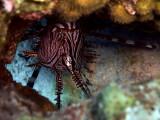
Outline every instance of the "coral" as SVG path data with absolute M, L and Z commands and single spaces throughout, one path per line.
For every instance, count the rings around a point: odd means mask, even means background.
M 20 18 L 16 16 L 15 15 L 9 23 L 7 27 L 8 27 L 7 34 L 7 36 L 5 36 L 6 40 L 7 45 L 6 43 L 2 48 L 1 46 L 0 56 L 0 60 L 4 63 L 11 63 L 15 55 L 16 49 L 18 43 L 21 39 L 21 38 L 28 27 L 29 27 L 37 21 L 35 20 L 29 21 L 29 20 L 27 21 Z
M 153 10 L 158 16 L 160 12 L 159 8 L 159 1 L 157 0 L 113 0 L 115 1 L 107 0 L 96 0 L 98 1 L 90 0 L 82 0 L 84 1 L 78 0 L 45 0 L 47 1 L 41 0 L 2 0 L 0 4 L 0 28 L 4 28 L 0 30 L 0 51 L 2 48 L 1 46 L 8 42 L 7 37 L 6 39 L 9 24 L 12 20 L 13 15 L 14 16 L 18 16 L 25 20 L 38 20 L 42 18 L 43 16 L 48 15 L 53 15 L 59 14 L 56 16 L 59 16 L 61 20 L 66 21 L 73 21 L 78 19 L 83 16 L 87 16 L 94 12 L 99 11 L 98 13 L 101 18 L 105 19 L 109 19 L 108 15 L 110 15 L 112 20 L 119 23 L 123 24 L 127 24 L 137 20 L 139 20 L 142 22 L 155 19 Z M 101 14 L 102 12 L 103 10 L 103 14 Z
M 87 15 L 100 8 L 104 7 L 105 5 L 109 0 L 95 0 L 97 1 L 91 0 L 82 0 L 84 1 L 78 0 L 61 0 L 57 5 L 58 10 L 57 8 L 57 10 L 61 17 L 65 19 L 63 20 L 69 21 L 73 21 L 79 18 L 83 15 Z
M 144 22 L 153 20 L 157 17 L 155 17 L 155 12 L 158 16 L 159 14 L 159 1 L 157 0 L 113 0 L 115 1 L 111 1 L 107 2 L 106 6 L 105 7 L 102 11 L 100 9 L 98 13 L 98 16 L 101 16 L 102 19 L 110 19 L 106 16 L 110 15 L 112 20 L 121 24 L 127 24 L 135 21 L 139 21 Z
M 2 29 L 0 29 L 0 39 L 1 37 L 0 42 L 0 49 L 1 51 L 1 47 L 6 43 L 6 38 L 5 38 L 7 34 L 7 29 L 8 21 L 4 20 L 6 19 L 6 15 L 1 12 L 3 11 L 0 11 L 0 28 L 4 28 Z
M 51 14 L 54 7 L 57 1 L 47 0 L 49 1 L 36 1 L 12 0 L 2 0 L 0 6 L 0 39 L 0 51 L 4 51 L 1 49 L 6 49 L 1 47 L 6 44 L 12 39 L 16 37 L 15 36 L 17 37 L 15 42 L 19 41 L 19 40 L 24 32 L 22 29 L 26 29 L 24 25 L 23 28 L 15 28 L 19 26 L 14 27 L 15 30 L 20 29 L 21 33 L 21 35 L 16 36 L 17 34 L 11 36 L 7 34 L 12 34 L 12 32 L 10 33 L 8 33 L 14 29 L 10 30 L 10 24 L 16 16 L 17 17 L 22 17 L 20 18 L 24 19 L 25 23 L 30 22 L 28 26 L 27 27 L 31 26 L 33 22 L 38 20 L 43 16 L 46 14 Z M 19 22 L 15 24 L 20 24 L 21 22 L 17 20 L 18 21 L 15 22 Z M 14 37 L 13 38 L 9 38 L 12 37 Z M 11 37 L 8 37 L 9 36 Z
M 81 120 L 85 118 L 90 119 L 86 117 L 86 112 L 85 114 L 86 110 L 86 107 L 81 104 L 73 104 L 63 110 L 59 113 L 59 116 L 61 116 L 61 119 L 64 120 Z
M 138 14 L 143 15 L 145 15 L 152 12 L 154 10 L 155 6 L 155 0 L 140 0 L 140 2 L 139 0 L 135 6 L 135 8 Z
M 158 109 L 156 108 L 159 108 L 159 105 L 157 106 L 159 99 L 159 80 L 158 80 L 151 82 L 144 85 L 133 86 L 130 88 L 129 89 L 125 87 L 118 87 L 117 92 L 121 92 L 119 94 L 115 93 L 115 97 L 110 98 L 105 95 L 109 93 L 109 96 L 114 96 L 114 92 L 116 91 L 116 85 L 112 85 L 106 89 L 107 90 L 103 93 L 104 99 L 104 110 L 106 118 L 110 117 L 110 114 L 106 114 L 106 111 L 110 111 L 112 113 L 112 119 L 116 119 L 118 118 L 120 120 L 127 119 L 125 120 L 134 119 L 140 119 L 144 118 L 148 120 L 153 119 L 159 118 L 159 114 L 158 116 L 154 115 Z M 112 106 L 116 106 L 111 108 L 109 107 L 107 107 L 107 105 Z M 147 114 L 150 110 L 151 114 Z M 125 104 L 124 102 L 126 101 L 127 103 Z M 110 92 L 110 93 L 108 92 L 109 90 Z M 114 115 L 114 114 L 116 114 L 118 115 Z M 119 112 L 117 111 L 120 110 Z M 109 105 L 108 103 L 109 101 Z M 116 101 L 118 102 L 115 102 Z
M 119 114 L 123 111 L 126 109 L 124 108 L 131 107 L 135 104 L 136 99 L 135 98 L 135 97 L 130 94 L 125 93 L 125 92 L 120 90 L 120 89 L 117 88 L 119 87 L 114 84 L 111 84 L 110 86 L 106 88 L 103 94 L 103 102 L 105 103 L 103 103 L 105 107 L 104 108 L 104 112 L 103 110 L 105 117 L 106 115 L 106 119 L 113 120 L 115 120 L 118 114 Z
M 59 111 L 55 112 L 45 113 L 39 110 L 37 105 L 36 102 L 30 101 L 34 99 L 29 99 L 19 94 L 13 84 L 7 84 L 1 83 L 0 86 L 0 95 L 1 99 L 0 104 L 0 119 L 11 120 L 31 119 L 38 120 L 51 120 L 55 119 L 66 120 L 85 120 L 83 119 L 92 120 L 108 120 L 106 119 L 113 120 L 134 120 L 132 119 L 139 120 L 143 119 L 148 120 L 154 119 L 159 119 L 160 117 L 159 111 L 160 107 L 159 103 L 160 99 L 160 81 L 158 80 L 154 80 L 154 81 L 147 83 L 143 85 L 137 85 L 133 86 L 112 84 L 107 87 L 93 98 L 89 100 L 85 101 L 81 101 L 80 103 L 71 105 L 66 108 L 62 109 Z M 30 94 L 29 90 L 24 92 L 28 94 Z
M 160 15 L 160 1 L 158 0 L 156 0 L 155 7 L 156 8 L 154 8 L 157 15 Z
M 128 13 L 125 8 L 121 5 L 113 5 L 110 9 L 110 15 L 114 22 L 116 22 L 124 24 L 124 23 L 127 24 L 125 23 L 130 23 L 134 21 L 135 21 L 136 17 L 132 15 L 128 14 Z
M 43 111 L 44 112 L 52 111 L 56 111 L 57 109 L 48 99 L 43 97 L 40 95 L 39 94 L 39 93 L 32 89 L 31 88 L 22 86 L 20 83 L 14 83 L 15 88 L 17 89 L 20 94 L 28 99 L 29 99 L 34 102 L 36 103 L 39 108 L 39 110 Z
M 17 118 L 17 117 L 21 118 L 23 116 L 31 115 L 35 115 L 37 111 L 39 111 L 37 106 L 33 102 L 29 100 L 24 98 L 18 93 L 13 85 L 14 84 L 2 84 L 1 82 L 0 87 L 0 92 L 1 90 L 0 95 L 1 99 L 0 104 L 0 110 L 4 111 L 0 113 L 0 119 L 2 120 L 6 119 L 4 120 L 16 120 Z M 18 116 L 17 115 L 18 113 Z

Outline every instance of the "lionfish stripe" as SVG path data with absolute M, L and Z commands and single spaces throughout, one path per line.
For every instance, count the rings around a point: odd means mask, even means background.
M 146 43 L 148 44 L 137 42 L 136 41 L 136 46 L 140 46 L 152 49 L 157 49 L 158 48 L 158 44 L 150 44 Z
M 52 31 L 53 32 L 55 32 L 57 29 L 55 26 Z
M 73 30 L 76 29 L 76 22 L 66 22 L 67 25 L 69 30 Z
M 126 44 L 135 45 L 135 41 L 130 40 L 126 40 Z
M 67 42 L 69 46 L 70 53 L 72 56 L 72 48 L 71 50 L 72 46 L 69 40 L 67 38 Z
M 75 54 L 76 59 L 77 58 L 79 57 L 77 56 L 76 55 L 79 55 L 80 49 L 81 51 L 82 44 L 81 43 L 82 39 L 80 37 L 76 43 L 76 45 L 75 49 L 76 49 L 74 54 Z M 78 38 L 79 33 L 77 36 Z
M 148 48 L 153 48 L 153 46 L 148 44 L 148 45 L 145 46 Z
M 59 23 L 54 25 L 59 28 L 64 29 L 66 27 L 62 24 Z
M 76 22 L 63 22 L 65 23 L 60 23 L 53 25 L 55 26 L 52 30 L 52 32 L 56 31 L 58 29 L 65 29 L 72 30 L 76 29 Z
M 55 59 L 56 56 L 58 56 L 54 53 L 58 53 L 58 49 L 54 49 L 52 48 L 53 46 L 54 45 L 50 46 L 51 51 L 50 52 L 49 54 L 52 55 L 51 58 L 52 59 L 51 62 L 54 58 Z M 58 41 L 61 37 L 56 34 L 57 35 L 56 38 Z M 54 48 L 59 47 L 55 45 Z M 54 44 L 53 41 L 52 43 Z
M 116 42 L 123 43 L 129 45 L 134 45 L 138 47 L 145 47 L 143 48 L 147 47 L 145 48 L 152 48 L 150 49 L 157 48 L 159 47 L 157 46 L 159 45 L 155 44 L 150 43 L 150 44 L 142 42 L 130 40 L 128 39 L 116 38 L 118 39 L 114 38 L 110 40 L 114 42 Z M 115 41 L 115 40 L 116 40 L 117 41 Z
M 55 55 L 54 53 L 54 56 L 50 57 L 53 59 L 47 60 L 46 60 L 39 58 L 42 63 L 45 64 L 51 64 L 52 63 L 53 64 L 54 62 L 54 65 L 59 58 L 57 56 L 59 55 L 57 50 Z
M 72 28 L 71 22 L 66 22 L 67 26 L 68 24 L 68 29 L 71 30 Z
M 113 38 L 112 41 L 114 42 L 118 42 L 118 39 L 117 38 Z
M 51 64 L 55 63 L 54 64 L 57 62 L 60 56 L 59 52 L 57 50 L 57 52 L 54 57 L 51 57 L 53 58 L 49 61 L 47 62 L 49 63 L 53 63 Z M 58 55 L 59 57 L 57 57 Z
M 54 35 L 54 39 L 49 39 L 42 41 L 42 43 L 41 48 L 39 53 L 38 51 L 39 57 L 41 60 L 42 61 L 46 61 L 47 62 L 51 60 L 55 55 L 58 50 L 56 49 L 54 49 L 52 48 L 54 43 L 55 43 L 55 40 L 59 41 L 57 40 L 59 40 L 61 36 L 60 37 L 57 33 L 53 32 L 55 33 L 51 33 Z

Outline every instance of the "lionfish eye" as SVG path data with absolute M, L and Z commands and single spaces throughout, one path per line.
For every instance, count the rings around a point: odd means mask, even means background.
M 70 56 L 67 56 L 66 61 L 65 60 L 67 67 L 68 65 L 68 67 L 72 65 L 72 60 Z

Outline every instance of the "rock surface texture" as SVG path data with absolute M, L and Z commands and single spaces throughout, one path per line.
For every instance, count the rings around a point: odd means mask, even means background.
M 139 85 L 131 86 L 112 84 L 107 87 L 102 91 L 98 93 L 95 97 L 90 100 L 82 101 L 80 103 L 71 105 L 66 108 L 64 108 L 57 112 L 43 112 L 39 109 L 38 105 L 29 98 L 30 97 L 27 98 L 22 95 L 20 95 L 16 88 L 11 84 L 1 83 L 0 86 L 0 99 L 1 97 L 0 106 L 0 119 L 3 120 L 22 120 L 26 119 L 43 120 L 51 120 L 55 119 L 62 120 L 86 120 L 84 119 L 91 120 L 108 120 L 106 119 L 113 120 L 140 120 L 144 118 L 147 120 L 155 119 L 160 119 L 160 111 L 159 113 L 160 105 L 159 106 L 160 96 L 159 89 L 160 84 L 159 80 L 154 80 L 143 85 Z

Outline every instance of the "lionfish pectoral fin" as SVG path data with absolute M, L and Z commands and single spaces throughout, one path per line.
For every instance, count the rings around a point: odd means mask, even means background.
M 92 70 L 86 66 L 84 66 L 84 69 L 87 70 L 88 73 L 93 73 L 93 70 Z
M 55 72 L 57 73 L 56 78 L 56 91 L 57 89 L 56 93 L 57 97 L 55 100 L 58 102 L 56 104 L 58 109 L 62 108 L 61 107 L 61 94 L 64 94 L 62 92 L 63 86 L 63 82 L 61 78 L 62 78 L 62 72 Z
M 40 37 L 36 36 L 36 42 L 33 43 L 36 45 L 36 46 L 40 44 L 41 40 Z
M 31 57 L 36 57 L 37 56 L 37 52 L 35 51 L 30 51 L 30 52 L 27 50 L 23 50 L 22 52 L 26 55 L 24 56 Z
M 84 93 L 87 98 L 89 98 L 93 95 L 90 93 L 90 91 L 87 85 L 82 79 L 80 72 L 76 71 L 75 71 L 73 72 L 72 73 L 72 80 L 77 84 L 75 85 L 79 88 L 80 87 Z
M 39 62 L 37 63 L 32 64 L 25 66 L 28 67 L 36 67 L 41 66 L 41 63 Z
M 87 63 L 95 63 L 97 62 L 93 60 L 97 59 L 100 55 L 99 55 L 96 53 L 97 52 L 91 49 L 86 49 L 84 53 L 84 61 Z

